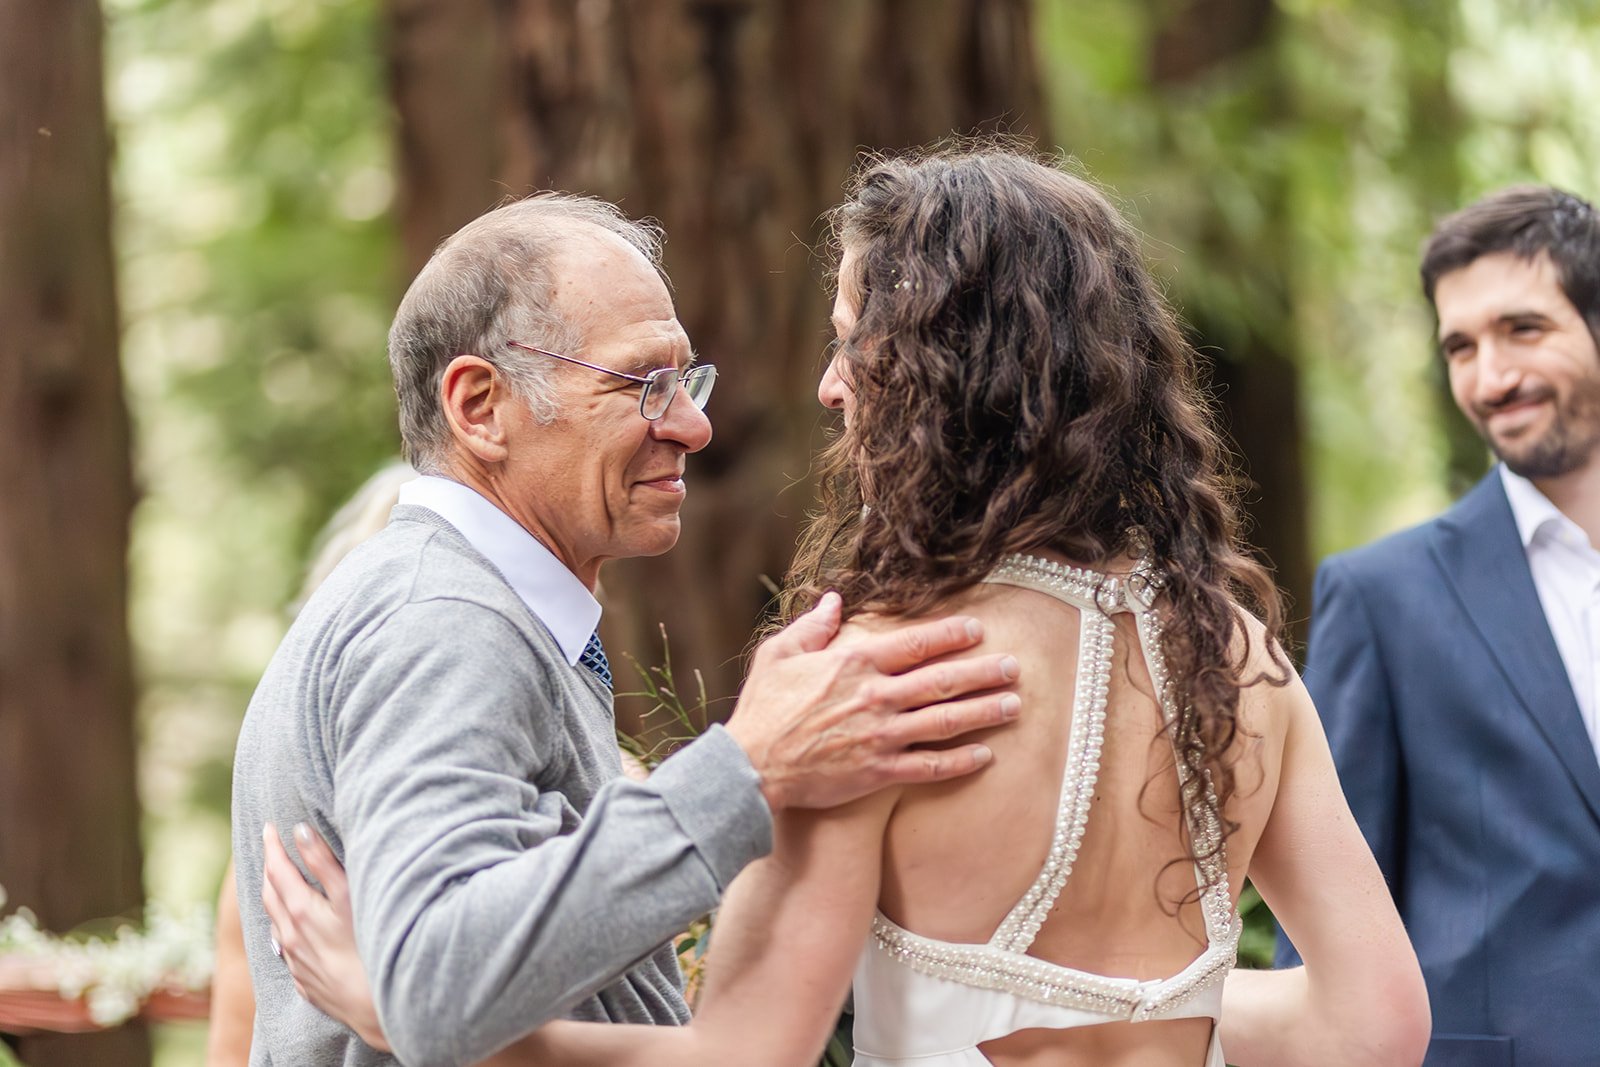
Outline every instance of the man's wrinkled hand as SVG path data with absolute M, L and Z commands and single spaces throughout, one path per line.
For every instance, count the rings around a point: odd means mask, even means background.
M 1007 654 L 994 654 L 929 663 L 933 659 L 972 648 L 982 640 L 982 626 L 975 618 L 959 616 L 912 625 L 835 648 L 830 645 L 841 623 L 838 595 L 828 592 L 813 609 L 761 644 L 728 728 L 761 775 L 763 793 L 774 811 L 789 807 L 824 808 L 846 803 L 888 785 L 934 782 L 972 773 L 992 760 L 992 752 L 980 742 L 933 750 L 912 746 L 948 740 L 1015 720 L 1021 702 L 1013 692 L 995 692 L 1017 680 L 1018 662 Z

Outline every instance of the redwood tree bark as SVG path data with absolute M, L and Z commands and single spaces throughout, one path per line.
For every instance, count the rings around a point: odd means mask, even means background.
M 612 563 L 604 576 L 607 646 L 655 663 L 660 656 L 659 624 L 666 625 L 681 683 L 692 666 L 703 670 L 712 696 L 734 693 L 747 641 L 787 564 L 812 491 L 806 477 L 814 431 L 824 421 L 814 395 L 829 321 L 816 245 L 820 214 L 836 201 L 859 148 L 898 149 L 956 133 L 998 129 L 1045 138 L 1026 0 L 389 0 L 391 73 L 400 125 L 403 225 L 412 270 L 447 233 L 508 195 L 551 187 L 599 195 L 664 224 L 679 314 L 702 359 L 717 364 L 724 377 L 710 409 L 716 438 L 691 464 L 681 543 L 665 558 Z M 446 24 L 461 35 L 447 49 L 422 39 L 427 26 Z M 619 664 L 618 689 L 630 687 L 629 668 Z M 461 72 L 462 56 L 473 56 L 480 65 Z
M 31 907 L 45 926 L 60 931 L 94 918 L 130 913 L 141 904 L 139 828 L 135 786 L 134 703 L 126 620 L 126 556 L 132 492 L 128 424 L 122 395 L 110 230 L 109 144 L 103 95 L 101 12 L 95 0 L 13 0 L 0 6 L 0 879 L 15 906 Z M 93 1064 L 120 1067 L 149 1063 L 148 1039 L 140 1026 L 101 1035 L 28 1039 L 19 1045 L 29 1067 Z

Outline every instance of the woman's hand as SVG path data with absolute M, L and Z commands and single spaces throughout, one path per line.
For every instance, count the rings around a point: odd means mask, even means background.
M 271 934 L 301 996 L 322 1011 L 352 1029 L 368 1046 L 380 1051 L 391 1051 L 375 1011 L 371 986 L 356 949 L 347 878 L 344 869 L 322 838 L 304 823 L 294 829 L 297 848 L 311 874 L 320 882 L 327 896 L 318 893 L 302 875 L 285 850 L 273 825 L 264 827 L 265 860 L 262 900 L 272 925 Z

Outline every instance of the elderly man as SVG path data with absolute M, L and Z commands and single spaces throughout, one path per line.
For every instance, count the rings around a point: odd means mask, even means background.
M 943 620 L 849 652 L 826 649 L 838 620 L 833 597 L 761 648 L 730 722 L 684 748 L 643 784 L 622 779 L 614 741 L 608 666 L 594 632 L 601 611 L 591 592 L 605 560 L 666 552 L 678 538 L 686 455 L 705 447 L 712 430 L 702 410 L 716 371 L 696 364 L 657 265 L 655 235 L 599 201 L 548 195 L 504 206 L 465 227 L 441 247 L 407 292 L 391 332 L 390 349 L 408 458 L 427 476 L 406 488 L 387 528 L 345 560 L 302 609 L 251 700 L 237 751 L 234 808 L 241 908 L 258 1005 L 252 1065 L 459 1064 L 480 1060 L 554 1016 L 673 1024 L 688 1018 L 669 937 L 709 909 L 742 866 L 769 850 L 773 810 L 838 805 L 890 782 L 933 781 L 971 772 L 989 759 L 981 744 L 906 751 L 1015 717 L 1015 698 L 995 693 L 1015 676 L 1015 661 L 999 656 L 918 668 L 923 659 L 972 646 L 980 636 L 970 619 Z M 316 828 L 348 865 L 357 939 L 394 1059 L 373 1049 L 298 998 L 262 915 L 263 823 Z

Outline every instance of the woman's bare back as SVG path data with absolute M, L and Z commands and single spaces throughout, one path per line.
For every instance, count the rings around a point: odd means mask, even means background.
M 906 790 L 885 830 L 880 909 L 892 922 L 923 936 L 967 944 L 984 944 L 1034 882 L 1046 860 L 1057 818 L 1077 681 L 1080 627 L 1079 609 L 1039 591 L 986 583 L 940 609 L 972 614 L 984 622 L 986 647 L 1009 649 L 1021 662 L 1022 720 L 983 739 L 995 751 L 994 765 L 973 780 Z M 1112 616 L 1114 635 L 1102 755 L 1084 834 L 1069 880 L 1042 924 L 1028 954 L 1089 973 L 1149 980 L 1176 976 L 1203 951 L 1206 942 L 1174 760 L 1132 615 Z M 1069 1030 L 1024 1030 L 980 1047 L 998 1067 L 1132 1067 L 1195 1067 L 1203 1061 L 1212 1023 L 1204 1018 L 1099 1025 Z M 1243 694 L 1235 756 L 1238 787 L 1226 815 L 1241 825 L 1227 840 L 1231 895 L 1235 901 L 1271 802 L 1283 734 L 1264 705 L 1272 697 L 1259 686 Z M 863 620 L 870 629 L 893 628 L 893 620 Z

